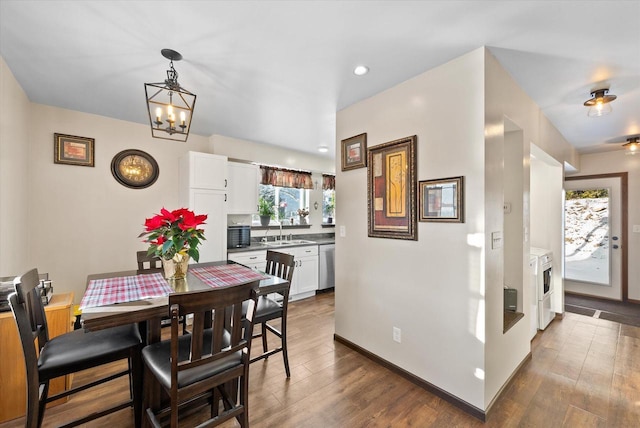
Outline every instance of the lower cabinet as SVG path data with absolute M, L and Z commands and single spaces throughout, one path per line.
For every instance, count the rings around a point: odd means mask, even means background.
M 278 248 L 273 250 L 294 256 L 295 266 L 290 292 L 290 300 L 297 300 L 315 295 L 315 292 L 318 288 L 318 246 L 315 245 L 289 248 Z M 266 250 L 259 250 L 257 251 L 252 251 L 228 253 L 228 259 L 249 267 L 255 269 L 264 271 L 266 264 Z
M 26 375 L 23 352 L 14 318 L 12 312 L 1 312 L 0 318 L 0 423 L 5 421 L 24 416 L 26 411 Z M 73 293 L 53 294 L 51 301 L 45 308 L 50 338 L 69 332 L 71 328 L 71 308 L 73 300 Z M 49 395 L 53 395 L 70 388 L 71 382 L 71 375 L 51 380 Z M 67 397 L 49 404 L 54 405 L 66 402 Z

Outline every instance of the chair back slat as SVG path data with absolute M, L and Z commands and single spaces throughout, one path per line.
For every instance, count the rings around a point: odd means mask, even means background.
M 255 311 L 255 305 L 260 279 L 235 286 L 215 288 L 210 290 L 169 295 L 169 303 L 171 308 L 172 334 L 171 340 L 172 378 L 172 385 L 177 385 L 178 372 L 212 362 L 232 354 L 242 349 L 247 349 L 247 356 L 252 332 L 242 320 L 242 305 L 244 301 L 250 301 L 250 322 Z M 180 317 L 186 317 L 189 313 L 193 315 L 190 351 L 189 357 L 179 362 L 178 347 L 178 321 Z M 205 332 L 206 314 L 214 310 L 213 326 L 211 330 L 211 344 L 205 350 Z M 225 330 L 229 331 L 231 343 L 223 349 L 222 344 Z
M 267 250 L 267 263 L 265 271 L 269 274 L 274 275 L 291 282 L 293 275 L 295 265 L 294 256 L 288 254 L 277 252 L 278 251 Z
M 159 257 L 152 255 L 148 255 L 147 251 L 138 251 L 136 254 L 138 267 L 137 274 L 145 274 L 159 272 L 163 271 L 161 259 Z

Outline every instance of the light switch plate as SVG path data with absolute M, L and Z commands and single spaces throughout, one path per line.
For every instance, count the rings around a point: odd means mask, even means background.
M 633 225 L 633 233 L 640 233 L 640 225 Z
M 346 237 L 346 226 L 343 225 L 339 227 L 339 233 L 340 237 Z

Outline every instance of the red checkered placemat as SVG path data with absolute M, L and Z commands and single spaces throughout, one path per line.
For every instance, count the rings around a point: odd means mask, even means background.
M 149 274 L 91 280 L 85 292 L 80 305 L 80 309 L 133 301 L 166 296 L 173 291 L 161 273 Z
M 211 287 L 217 287 L 237 285 L 251 281 L 268 278 L 267 276 L 239 264 L 230 264 L 226 265 L 190 268 L 190 272 Z

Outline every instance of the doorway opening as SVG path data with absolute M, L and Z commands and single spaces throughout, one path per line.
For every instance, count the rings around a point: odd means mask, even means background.
M 565 204 L 565 292 L 626 302 L 628 298 L 627 224 L 627 187 L 628 173 L 617 173 L 569 177 L 565 177 L 565 190 L 567 197 Z

